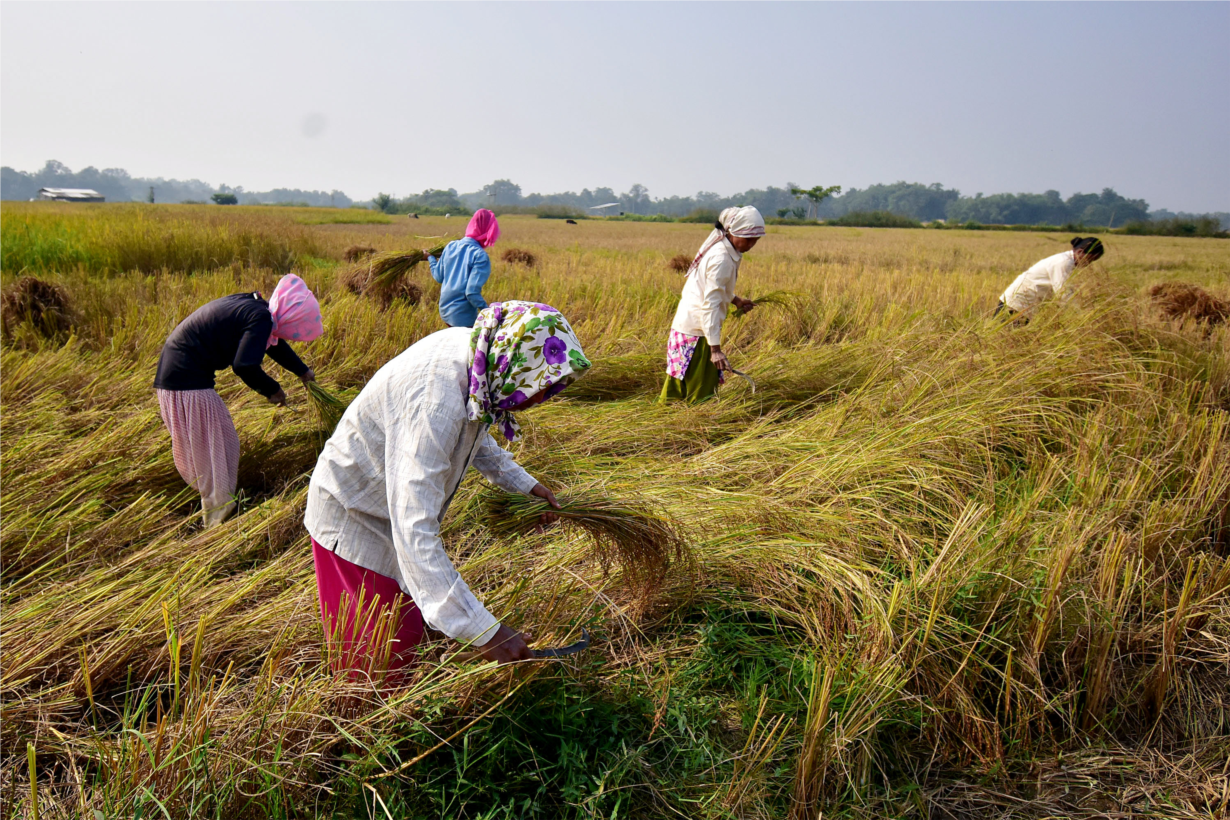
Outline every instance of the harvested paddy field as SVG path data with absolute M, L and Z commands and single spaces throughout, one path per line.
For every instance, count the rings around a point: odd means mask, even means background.
M 999 293 L 1022 269 L 1068 247 L 1068 234 L 774 226 L 742 263 L 739 294 L 775 300 L 725 324 L 723 347 L 757 387 L 735 378 L 713 403 L 659 406 L 666 336 L 683 278 L 668 265 L 704 240 L 706 225 L 503 218 L 486 298 L 546 301 L 568 317 L 595 367 L 557 400 L 522 413 L 516 459 L 560 497 L 599 498 L 651 511 L 674 539 L 669 572 L 651 583 L 599 549 L 586 527 L 490 527 L 494 491 L 471 473 L 445 520 L 448 552 L 490 611 L 547 647 L 591 636 L 590 648 L 568 659 L 506 668 L 462 660 L 437 633 L 406 686 L 381 692 L 329 672 L 303 511 L 322 423 L 299 383 L 266 359 L 291 401 L 277 409 L 225 371 L 217 381 L 242 440 L 239 515 L 207 533 L 191 514 L 200 500 L 178 477 L 151 383 L 164 337 L 193 309 L 220 295 L 271 287 L 293 269 L 322 297 L 326 335 L 297 349 L 329 393 L 348 401 L 385 362 L 442 325 L 426 266 L 409 271 L 422 298 L 381 300 L 345 287 L 347 248 L 401 253 L 458 238 L 466 221 L 429 217 L 357 224 L 345 210 L 5 203 L 1 219 L 4 293 L 31 276 L 55 286 L 54 322 L 6 311 L 1 363 L 0 797 L 4 816 L 53 818 L 534 817 L 865 818 L 1226 817 L 1230 795 L 1230 327 L 1164 317 L 1148 292 L 1176 280 L 1230 300 L 1230 241 L 1106 235 L 1107 256 L 1072 279 L 1073 298 L 1045 305 L 1024 328 L 990 319 Z M 507 247 L 530 253 L 534 265 L 500 259 Z

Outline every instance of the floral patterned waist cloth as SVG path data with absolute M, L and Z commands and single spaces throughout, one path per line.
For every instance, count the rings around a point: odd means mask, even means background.
M 683 380 L 686 374 L 700 337 L 686 334 L 673 329 L 669 333 L 667 348 L 667 365 L 666 372 L 669 377 Z M 719 384 L 724 384 L 725 379 L 724 373 L 720 373 Z

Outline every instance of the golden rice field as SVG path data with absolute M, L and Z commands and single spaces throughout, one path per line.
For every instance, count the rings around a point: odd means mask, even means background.
M 682 535 L 688 552 L 650 597 L 600 560 L 583 530 L 496 534 L 483 521 L 490 495 L 472 474 L 446 520 L 449 553 L 492 612 L 550 646 L 589 630 L 592 648 L 570 660 L 507 668 L 462 661 L 438 634 L 406 687 L 383 692 L 332 676 L 324 650 L 303 507 L 319 440 L 302 388 L 268 363 L 292 396 L 289 408 L 275 409 L 225 372 L 218 380 L 242 438 L 241 514 L 207 534 L 190 515 L 196 500 L 176 473 L 151 384 L 162 341 L 178 321 L 209 298 L 272 286 L 282 272 L 296 269 L 325 300 L 325 337 L 299 349 L 326 388 L 348 399 L 391 357 L 441 325 L 427 271 L 415 270 L 426 298 L 386 310 L 337 286 L 344 248 L 356 243 L 387 251 L 431 246 L 462 231 L 461 218 L 330 224 L 351 211 L 173 206 L 70 206 L 6 203 L 1 215 L 4 290 L 26 272 L 65 288 L 71 328 L 60 333 L 7 321 L 0 361 L 0 606 L 0 797 L 5 817 L 78 818 L 872 818 L 1227 817 L 1230 793 L 1230 333 L 1161 319 L 1145 295 L 1159 281 L 1188 281 L 1230 299 L 1230 241 L 1107 235 L 1107 257 L 1074 279 L 1076 295 L 1015 329 L 989 319 L 999 293 L 1021 269 L 1068 246 L 1066 234 L 772 226 L 740 270 L 742 296 L 791 290 L 792 300 L 727 321 L 724 345 L 758 390 L 736 379 L 716 401 L 695 407 L 657 405 L 667 330 L 682 280 L 666 262 L 699 246 L 707 226 L 504 218 L 487 297 L 545 300 L 568 316 L 596 367 L 560 398 L 523 414 L 517 459 L 560 495 L 599 494 L 657 508 Z M 504 264 L 501 250 L 528 249 L 537 266 Z

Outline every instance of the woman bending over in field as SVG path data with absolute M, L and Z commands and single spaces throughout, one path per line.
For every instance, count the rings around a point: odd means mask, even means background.
M 567 320 L 551 306 L 521 301 L 494 303 L 479 313 L 474 329 L 450 328 L 425 337 L 380 369 L 348 408 L 322 452 L 311 477 L 304 523 L 310 534 L 326 637 L 341 669 L 374 676 L 412 664 L 427 622 L 451 638 L 475 646 L 486 658 L 503 663 L 532 657 L 522 635 L 499 622 L 476 598 L 450 562 L 440 536 L 441 521 L 470 465 L 503 490 L 537 496 L 558 508 L 554 494 L 526 472 L 493 439 L 488 429 L 494 424 L 510 442 L 520 430 L 513 414 L 555 396 L 591 367 Z
M 285 404 L 286 396 L 279 383 L 264 372 L 261 365 L 266 354 L 306 383 L 315 379 L 313 371 L 290 349 L 289 340 L 308 342 L 323 334 L 321 310 L 316 299 L 302 279 L 292 274 L 282 277 L 267 303 L 258 292 L 234 294 L 207 303 L 181 322 L 167 338 L 160 357 L 154 385 L 164 423 L 170 431 L 175 467 L 186 482 L 201 493 L 205 525 L 208 529 L 222 522 L 234 512 L 240 444 L 231 416 L 215 389 L 215 372 L 229 366 L 248 386 L 275 404 Z
M 481 291 L 491 273 L 490 258 L 486 252 L 500 237 L 500 228 L 496 217 L 490 210 L 480 209 L 473 215 L 466 229 L 465 238 L 451 242 L 445 248 L 439 260 L 429 256 L 428 260 L 433 278 L 441 284 L 439 311 L 442 319 L 451 327 L 473 327 L 478 312 L 488 307 Z
M 1043 259 L 1018 276 L 1001 296 L 994 316 L 1005 310 L 1009 316 L 1030 311 L 1039 304 L 1054 295 L 1061 293 L 1074 270 L 1085 267 L 1103 256 L 1105 249 L 1101 240 L 1093 237 L 1071 239 L 1072 249 Z M 1028 321 L 1027 317 L 1022 317 L 1022 321 Z
M 687 270 L 686 279 L 668 339 L 667 352 L 667 378 L 659 400 L 678 399 L 694 402 L 712 397 L 724 379 L 724 373 L 730 366 L 721 346 L 721 329 L 731 303 L 746 313 L 754 307 L 752 302 L 735 295 L 734 291 L 742 255 L 750 250 L 766 232 L 763 218 L 755 206 L 723 209 L 712 231 Z

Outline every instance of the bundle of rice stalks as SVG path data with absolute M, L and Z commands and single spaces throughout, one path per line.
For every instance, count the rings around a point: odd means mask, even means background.
M 686 272 L 690 266 L 693 258 L 682 254 L 671 257 L 667 264 L 668 269 L 675 272 L 682 273 Z
M 319 427 L 321 444 L 332 434 L 349 404 L 327 391 L 314 380 L 307 383 L 307 388 L 310 411 Z
M 1198 322 L 1210 325 L 1222 324 L 1230 319 L 1230 302 L 1213 296 L 1198 286 L 1179 282 L 1169 282 L 1154 286 L 1150 291 L 1150 295 L 1166 315 L 1172 318 L 1191 318 Z
M 382 308 L 387 308 L 395 298 L 404 298 L 412 304 L 417 304 L 422 294 L 421 286 L 405 281 L 405 275 L 416 266 L 425 261 L 428 255 L 438 257 L 443 253 L 444 245 L 427 250 L 415 249 L 407 252 L 397 251 L 370 254 L 356 263 L 340 276 L 341 283 L 353 293 L 370 295 L 380 302 Z
M 534 254 L 524 249 L 512 248 L 508 248 L 502 255 L 502 260 L 507 263 L 514 264 L 522 264 L 531 267 L 536 266 L 537 260 Z
M 74 314 L 66 290 L 58 285 L 27 276 L 21 279 L 0 297 L 0 319 L 2 323 L 4 336 L 9 337 L 17 325 L 27 320 L 42 336 L 52 338 L 66 334 L 71 328 Z
M 352 245 L 345 250 L 343 254 L 344 260 L 349 263 L 353 263 L 369 255 L 376 253 L 375 247 L 366 246 Z
M 595 556 L 606 573 L 614 563 L 618 565 L 627 584 L 642 607 L 647 606 L 663 588 L 672 559 L 682 562 L 688 555 L 687 547 L 671 520 L 664 513 L 647 505 L 596 495 L 576 497 L 560 501 L 561 509 L 555 510 L 545 501 L 536 497 L 498 493 L 486 497 L 482 504 L 484 523 L 494 534 L 504 537 L 524 535 L 536 530 L 543 513 L 554 512 L 563 524 L 579 528 L 590 536 L 595 548 Z
M 796 292 L 781 290 L 771 291 L 763 295 L 751 298 L 755 307 L 760 307 L 766 305 L 789 306 L 795 304 L 802 295 Z M 736 308 L 735 315 L 745 315 L 745 312 Z

